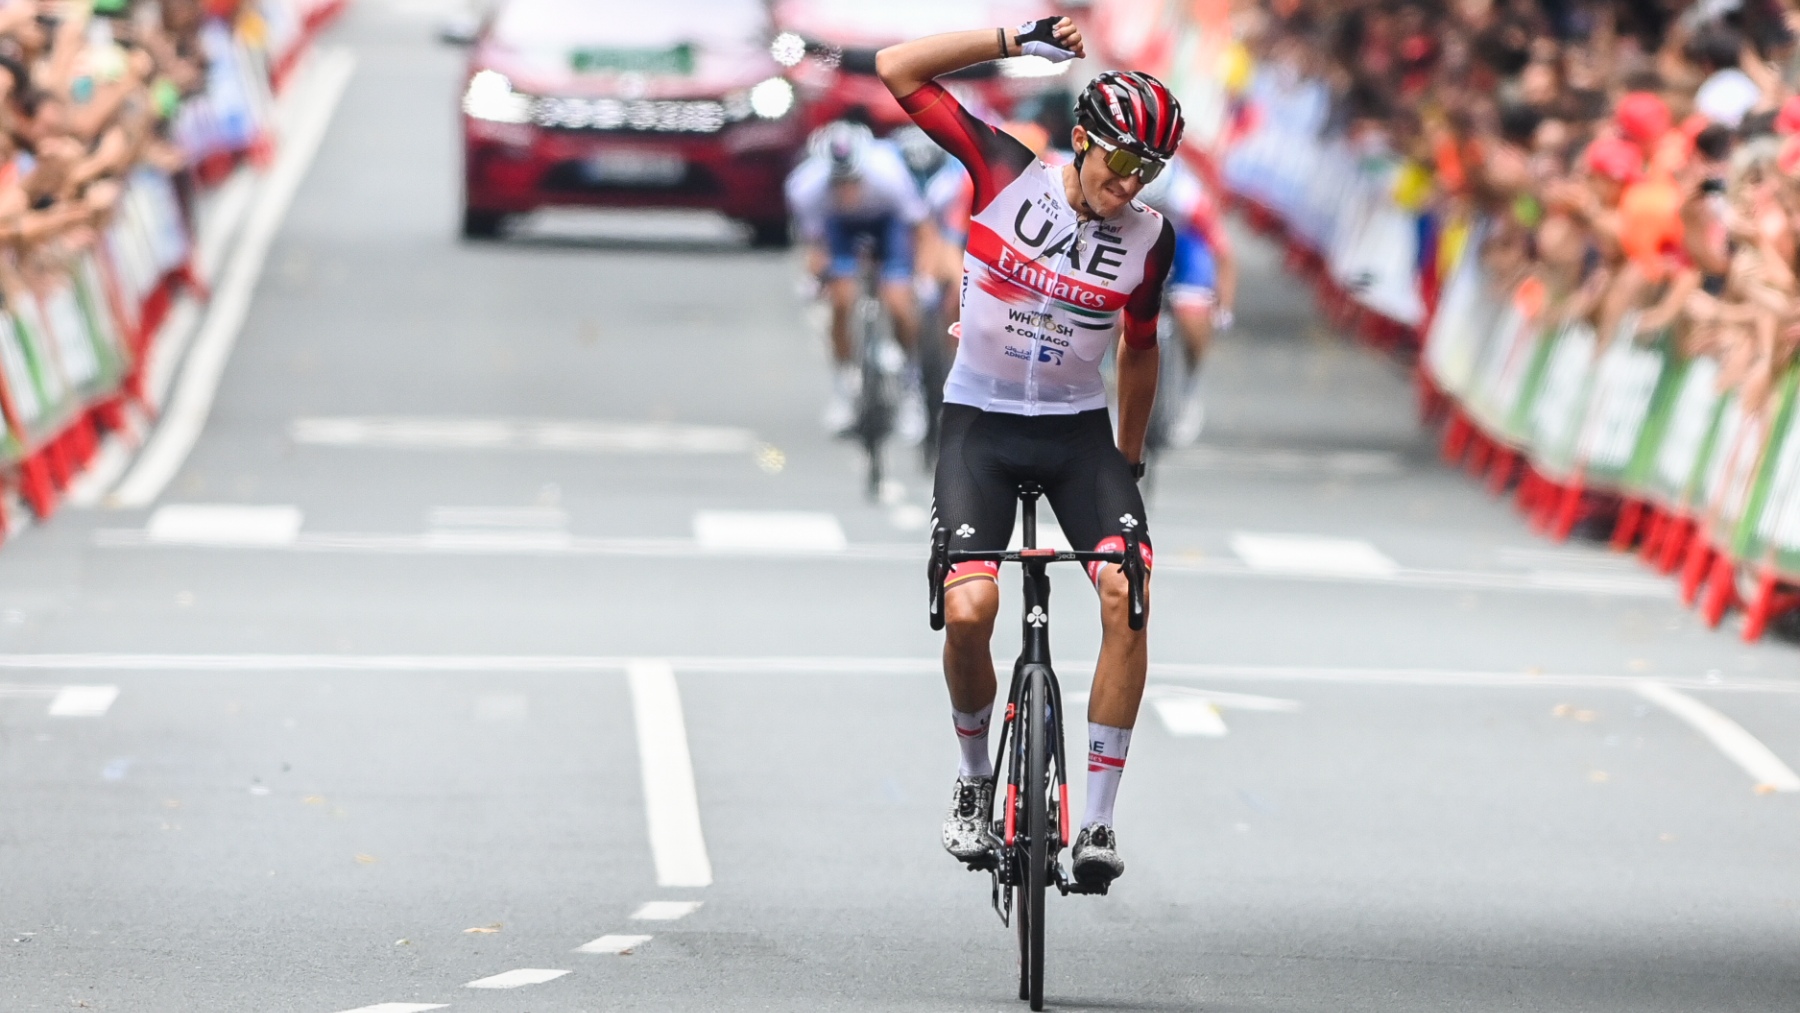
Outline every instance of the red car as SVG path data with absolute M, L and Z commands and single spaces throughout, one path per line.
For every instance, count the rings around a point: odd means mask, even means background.
M 546 206 L 668 207 L 712 209 L 748 224 L 758 245 L 782 245 L 789 238 L 782 184 L 804 141 L 805 129 L 795 89 L 770 54 L 771 27 L 763 0 L 660 0 L 640 4 L 613 0 L 503 0 L 474 38 L 462 102 L 465 149 L 463 235 L 476 239 L 498 236 L 508 217 Z
M 874 74 L 874 54 L 882 47 L 924 35 L 995 25 L 1015 26 L 1043 16 L 1055 7 L 1040 0 L 912 0 L 906 3 L 883 0 L 773 0 L 772 7 L 777 33 L 770 50 L 785 66 L 801 97 L 808 129 L 860 110 L 866 112 L 876 133 L 884 134 L 910 121 Z M 1051 64 L 1034 56 L 979 65 L 951 76 L 962 83 L 975 103 L 996 115 L 1010 116 L 1019 100 L 1064 85 L 1069 64 Z

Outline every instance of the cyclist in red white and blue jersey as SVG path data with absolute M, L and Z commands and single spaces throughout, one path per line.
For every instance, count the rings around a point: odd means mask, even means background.
M 1157 377 L 1157 318 L 1175 247 L 1175 232 L 1163 215 L 1134 199 L 1173 156 L 1184 129 L 1179 104 L 1161 83 L 1144 74 L 1107 72 L 1088 85 L 1077 101 L 1073 164 L 1051 167 L 1016 140 L 967 112 L 934 78 L 987 60 L 1028 54 L 1059 62 L 1085 55 L 1080 34 L 1067 18 L 1046 18 L 1012 29 L 985 29 L 932 36 L 887 48 L 877 56 L 877 72 L 914 121 L 969 170 L 974 193 L 962 284 L 960 343 L 946 386 L 934 496 L 934 523 L 957 549 L 1002 550 L 1009 541 L 1021 481 L 1039 482 L 1065 534 L 1077 548 L 1119 549 L 1135 529 L 1149 554 L 1144 505 L 1136 485 Z M 986 736 L 997 687 L 989 646 L 998 609 L 997 565 L 957 565 L 945 580 L 945 672 L 963 758 L 943 836 L 946 850 L 964 862 L 979 862 L 993 845 L 986 819 L 995 782 Z M 1113 804 L 1148 670 L 1145 634 L 1128 628 L 1128 583 L 1117 567 L 1095 563 L 1088 572 L 1102 599 L 1103 639 L 1089 702 L 1089 771 L 1086 810 L 1073 850 L 1073 873 L 1084 883 L 1107 883 L 1124 871 L 1113 829 Z M 1116 441 L 1099 363 L 1116 341 L 1119 412 Z

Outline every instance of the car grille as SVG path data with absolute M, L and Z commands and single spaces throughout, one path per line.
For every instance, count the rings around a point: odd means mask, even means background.
M 710 134 L 718 132 L 731 123 L 748 118 L 752 114 L 748 102 L 728 102 L 716 100 L 626 100 L 606 98 L 539 98 L 534 104 L 532 114 L 534 123 L 553 129 L 617 132 Z

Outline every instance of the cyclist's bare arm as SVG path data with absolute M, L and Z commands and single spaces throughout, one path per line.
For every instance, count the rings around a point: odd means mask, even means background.
M 938 34 L 888 47 L 877 53 L 876 72 L 896 98 L 904 98 L 939 76 L 994 59 L 1022 55 L 1015 28 L 996 28 Z M 1053 30 L 1057 44 L 1085 58 L 1085 49 L 1080 33 L 1069 19 L 1063 18 Z
M 1127 460 L 1134 463 L 1143 461 L 1144 442 L 1155 397 L 1160 360 L 1157 342 L 1157 321 L 1161 306 L 1162 291 L 1174 258 L 1175 232 L 1166 219 L 1157 243 L 1150 252 L 1143 279 L 1133 292 L 1124 310 L 1121 340 L 1117 350 L 1117 377 L 1119 397 L 1118 447 Z

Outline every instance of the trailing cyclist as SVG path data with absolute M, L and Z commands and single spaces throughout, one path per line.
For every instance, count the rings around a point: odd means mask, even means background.
M 1176 226 L 1176 253 L 1168 285 L 1168 301 L 1175 326 L 1188 357 L 1185 385 L 1170 436 L 1172 446 L 1188 446 L 1196 441 L 1204 425 L 1204 407 L 1200 386 L 1201 368 L 1213 334 L 1229 330 L 1233 324 L 1237 274 L 1236 257 L 1219 217 L 1217 205 L 1199 176 L 1177 158 L 1153 184 L 1146 186 L 1138 199 L 1165 214 Z
M 907 353 L 914 349 L 919 316 L 913 285 L 915 234 L 927 212 L 906 163 L 893 145 L 876 139 L 865 125 L 837 120 L 816 132 L 809 154 L 786 180 L 786 197 L 801 239 L 808 245 L 809 271 L 822 281 L 831 308 L 830 337 L 834 366 L 833 383 L 823 422 L 833 434 L 844 435 L 855 421 L 855 402 L 861 379 L 853 354 L 850 319 L 858 297 L 865 244 L 878 265 L 882 301 L 893 322 L 895 338 Z M 907 370 L 896 422 L 897 435 L 914 444 L 924 435 L 926 421 L 916 367 Z
M 1122 552 L 1128 530 L 1148 542 L 1143 503 L 1136 484 L 1158 377 L 1157 318 L 1177 239 L 1165 216 L 1134 199 L 1172 157 L 1184 131 L 1179 105 L 1163 84 L 1145 74 L 1108 72 L 1097 77 L 1077 99 L 1071 165 L 1049 166 L 1018 141 L 967 112 L 935 78 L 984 61 L 1027 54 L 1060 62 L 1085 55 L 1081 35 L 1068 19 L 1044 18 L 1016 29 L 983 29 L 932 36 L 883 49 L 876 70 L 913 120 L 967 168 L 975 189 L 962 284 L 961 338 L 946 388 L 934 497 L 935 526 L 956 550 L 995 550 L 1008 545 L 1021 481 L 1040 483 L 1064 532 L 1076 547 Z M 989 645 L 998 608 L 997 564 L 963 562 L 945 577 L 945 671 L 962 758 L 943 841 L 951 855 L 973 865 L 985 860 L 994 843 L 986 820 L 995 781 L 986 739 L 997 685 Z M 1103 639 L 1089 702 L 1089 777 L 1086 809 L 1073 851 L 1073 875 L 1084 884 L 1106 884 L 1124 871 L 1113 829 L 1113 806 L 1148 666 L 1145 634 L 1128 628 L 1128 580 L 1113 564 L 1094 564 L 1088 569 L 1102 602 Z M 1099 362 L 1123 331 L 1118 353 L 1119 412 L 1116 443 Z

